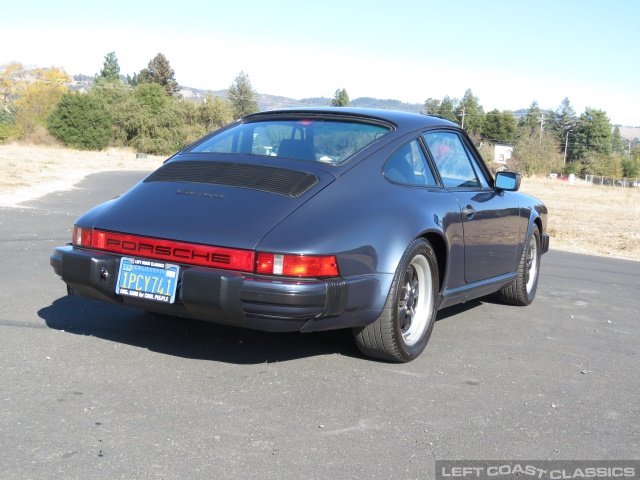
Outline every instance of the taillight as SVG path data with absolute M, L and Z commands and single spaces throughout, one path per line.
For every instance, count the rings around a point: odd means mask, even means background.
M 72 243 L 75 245 L 87 247 L 91 247 L 92 239 L 92 228 L 85 228 L 74 225 L 73 229 L 72 238 Z
M 266 253 L 262 252 L 257 254 L 256 269 L 256 274 L 288 276 L 291 277 L 334 277 L 339 276 L 339 270 L 335 256 L 318 256 L 296 255 Z
M 220 247 L 144 237 L 81 227 L 74 225 L 72 239 L 74 245 L 125 255 L 137 256 L 194 265 L 257 273 L 257 274 L 304 278 L 323 278 L 340 276 L 336 256 L 318 256 L 268 253 L 262 252 L 255 255 L 253 251 Z

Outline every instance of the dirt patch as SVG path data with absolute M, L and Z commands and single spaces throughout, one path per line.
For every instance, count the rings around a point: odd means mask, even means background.
M 2 174 L 0 181 L 0 206 L 16 206 L 22 202 L 37 198 L 50 192 L 70 189 L 83 178 L 92 173 L 117 170 L 137 170 L 152 171 L 162 164 L 166 157 L 150 156 L 144 159 L 136 158 L 136 152 L 120 149 L 111 149 L 101 152 L 88 152 L 52 147 L 39 147 L 11 144 L 9 145 L 0 145 L 0 170 Z
M 549 210 L 549 229 L 552 249 L 635 260 L 640 260 L 640 188 L 602 187 L 584 183 L 570 184 L 559 180 L 529 178 L 523 179 L 521 191 L 535 196 L 544 202 Z M 58 148 L 15 145 L 0 145 L 0 171 L 4 174 L 0 178 L 0 206 L 17 206 L 22 202 L 36 198 L 51 192 L 70 189 L 83 178 L 91 173 L 119 170 L 137 170 L 152 171 L 162 164 L 166 157 L 150 156 L 145 159 L 136 158 L 136 153 L 128 150 L 112 149 L 102 152 L 87 152 Z

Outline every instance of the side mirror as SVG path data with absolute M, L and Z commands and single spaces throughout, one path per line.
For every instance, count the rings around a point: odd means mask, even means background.
M 495 179 L 495 187 L 498 189 L 508 191 L 518 191 L 520 187 L 521 181 L 521 175 L 517 173 L 511 172 L 497 172 Z

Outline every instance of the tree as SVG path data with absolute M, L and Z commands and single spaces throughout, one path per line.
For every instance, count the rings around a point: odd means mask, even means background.
M 623 176 L 629 178 L 635 178 L 640 177 L 640 158 L 636 156 L 637 157 L 630 157 L 624 158 L 622 161 Z
M 441 101 L 433 98 L 428 98 L 424 103 L 423 109 L 423 113 L 427 115 L 433 115 L 435 116 L 439 115 Z
M 174 96 L 181 88 L 175 79 L 175 71 L 171 68 L 167 59 L 162 53 L 158 53 L 149 63 L 147 67 L 138 73 L 138 83 L 156 83 L 163 86 L 168 96 Z
M 134 90 L 134 96 L 138 103 L 144 107 L 150 114 L 157 115 L 171 103 L 171 99 L 165 95 L 165 92 L 160 84 L 143 84 Z
M 593 151 L 589 151 L 585 156 L 581 158 L 582 169 L 582 173 L 597 176 L 611 176 L 619 178 L 623 175 L 623 168 L 621 159 L 604 153 Z
M 95 80 L 99 82 L 101 81 L 112 82 L 120 82 L 120 69 L 117 58 L 115 52 L 111 52 L 106 55 L 104 60 L 103 67 L 100 71 L 96 76 Z
M 483 129 L 483 136 L 493 143 L 512 144 L 514 141 L 517 127 L 515 118 L 512 112 L 506 110 L 502 112 L 495 109 L 486 114 Z
M 131 76 L 127 74 L 126 80 L 127 84 L 133 87 L 135 87 L 139 85 L 139 83 L 138 74 L 134 72 L 133 76 Z
M 115 146 L 124 147 L 129 147 L 131 141 L 135 135 L 138 126 L 143 122 L 141 108 L 134 96 L 134 89 L 124 88 L 109 88 L 103 85 L 98 88 L 92 88 L 88 95 L 97 99 L 110 116 L 112 120 L 111 138 L 109 142 Z M 162 95 L 165 96 L 163 90 Z
M 440 104 L 438 116 L 444 119 L 457 123 L 458 121 L 455 113 L 456 107 L 458 103 L 457 99 L 451 99 L 448 95 L 445 96 Z
M 515 142 L 511 160 L 509 161 L 510 165 L 518 172 L 524 175 L 541 174 L 547 174 L 551 172 L 558 172 L 562 164 L 562 155 L 559 153 L 557 140 L 552 133 L 545 131 L 541 133 L 528 129 L 521 132 Z
M 26 71 L 21 63 L 13 62 L 8 64 L 0 66 L 0 144 L 12 139 L 20 137 L 20 129 L 16 124 L 18 107 L 15 103 L 19 96 L 20 92 L 27 88 L 28 84 L 26 80 Z
M 165 95 L 165 91 L 160 84 L 142 84 L 132 91 L 136 102 L 136 115 L 132 120 L 130 127 L 131 139 L 129 144 L 139 152 L 157 154 L 167 154 L 175 152 L 185 146 L 187 121 L 177 99 Z
M 565 162 L 572 159 L 568 157 L 568 145 L 575 129 L 577 119 L 575 111 L 571 106 L 569 99 L 565 97 L 558 108 L 550 116 L 546 124 L 547 129 L 554 133 L 560 144 L 565 157 Z
M 342 89 L 337 89 L 331 102 L 331 107 L 344 107 L 348 106 L 350 102 L 349 97 L 347 92 L 344 88 Z
M 517 125 L 518 131 L 523 134 L 527 134 L 531 132 L 535 133 L 539 135 L 541 131 L 543 123 L 543 114 L 536 100 L 534 100 L 528 110 L 526 116 L 521 118 Z
M 595 109 L 587 108 L 585 112 L 578 118 L 574 134 L 574 140 L 570 145 L 569 151 L 572 159 L 580 160 L 587 156 L 588 153 L 593 152 L 608 155 L 612 154 L 612 143 L 613 139 L 612 126 L 604 111 Z
M 8 64 L 0 66 L 0 109 L 6 113 L 9 113 L 13 108 L 15 100 L 18 98 L 20 92 L 25 89 L 28 85 L 26 78 L 26 71 L 23 65 L 17 62 L 13 62 Z
M 39 127 L 46 127 L 49 115 L 53 109 L 58 103 L 63 95 L 67 91 L 69 80 L 69 76 L 62 70 L 55 68 L 50 68 L 46 69 L 37 69 L 30 72 L 36 79 L 18 92 L 20 96 L 15 102 L 17 109 L 16 123 L 19 128 L 21 137 L 28 137 L 35 133 Z
M 471 89 L 467 89 L 462 99 L 455 110 L 457 122 L 464 130 L 473 135 L 477 135 L 482 133 L 485 118 L 485 114 L 482 106 L 480 105 L 478 97 L 473 96 Z
M 612 152 L 618 156 L 622 156 L 624 153 L 625 146 L 621 136 L 619 126 L 615 126 L 612 135 Z
M 197 117 L 199 122 L 204 126 L 206 131 L 209 132 L 221 127 L 229 123 L 233 120 L 233 108 L 230 102 L 214 96 L 210 93 L 205 96 L 204 102 L 197 107 Z
M 564 144 L 567 132 L 571 132 L 575 127 L 577 119 L 575 111 L 572 107 L 568 98 L 566 96 L 553 114 L 551 114 L 546 124 L 548 130 L 552 131 L 556 136 L 558 140 Z
M 240 118 L 251 113 L 254 113 L 259 111 L 257 99 L 257 94 L 252 86 L 248 75 L 241 71 L 236 77 L 228 89 L 228 97 L 232 105 L 234 118 Z
M 107 112 L 97 99 L 90 95 L 75 93 L 65 93 L 57 106 L 52 112 L 48 122 L 48 128 L 50 132 L 67 146 L 84 150 L 102 150 L 108 146 L 111 130 L 111 119 Z

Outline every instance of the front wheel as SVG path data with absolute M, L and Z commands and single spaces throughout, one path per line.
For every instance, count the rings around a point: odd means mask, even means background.
M 518 306 L 527 306 L 534 300 L 537 288 L 541 256 L 540 235 L 538 230 L 535 226 L 528 238 L 519 263 L 516 279 L 511 285 L 498 292 L 499 298 L 505 303 Z
M 391 289 L 381 316 L 373 323 L 365 327 L 354 329 L 354 336 L 359 349 L 365 355 L 385 360 L 400 362 L 407 362 L 417 358 L 426 346 L 432 331 L 437 311 L 438 273 L 438 265 L 433 249 L 428 241 L 418 238 L 407 248 L 396 271 Z

